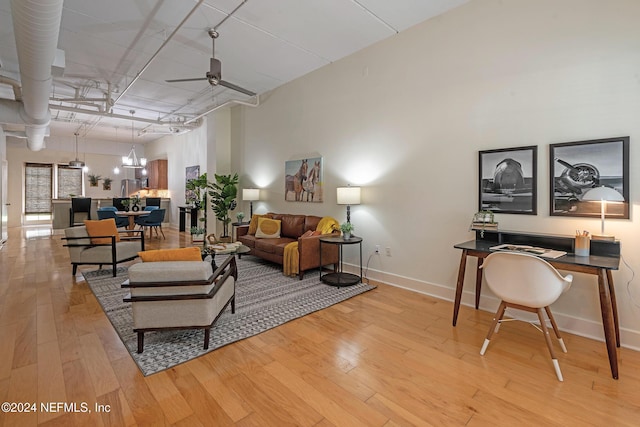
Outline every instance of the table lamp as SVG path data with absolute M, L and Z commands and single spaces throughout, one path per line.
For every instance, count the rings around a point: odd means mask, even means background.
M 615 236 L 608 236 L 604 234 L 605 224 L 605 215 L 607 202 L 624 202 L 624 197 L 616 190 L 610 187 L 601 186 L 592 188 L 586 191 L 582 198 L 582 201 L 600 201 L 601 205 L 601 235 L 595 235 L 591 238 L 598 240 L 615 240 Z
M 250 201 L 250 217 L 248 218 L 252 218 L 253 214 L 253 201 L 255 201 L 259 200 L 259 189 L 247 188 L 249 189 L 243 189 L 243 200 L 246 201 Z
M 346 187 L 337 187 L 337 204 L 342 205 L 347 205 L 347 223 L 350 223 L 350 205 L 356 205 L 360 204 L 361 200 L 361 187 L 351 187 L 350 185 Z

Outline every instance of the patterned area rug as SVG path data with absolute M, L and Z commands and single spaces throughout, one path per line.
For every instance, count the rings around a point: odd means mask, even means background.
M 238 261 L 238 281 L 236 285 L 236 311 L 233 315 L 229 306 L 211 329 L 210 345 L 208 350 L 203 350 L 204 330 L 165 331 L 145 333 L 144 353 L 137 354 L 137 335 L 133 332 L 131 303 L 122 302 L 128 291 L 119 287 L 127 278 L 127 267 L 119 267 L 115 279 L 110 268 L 82 273 L 129 352 L 145 376 L 164 370 L 226 345 L 260 333 L 295 319 L 325 308 L 375 288 L 375 286 L 360 283 L 349 287 L 337 288 L 320 283 L 317 270 L 306 274 L 303 280 L 284 276 L 280 266 L 246 256 Z

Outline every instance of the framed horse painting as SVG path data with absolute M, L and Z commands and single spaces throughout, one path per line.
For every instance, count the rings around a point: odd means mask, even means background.
M 322 169 L 322 157 L 315 158 L 311 158 L 296 160 L 290 160 L 285 162 L 285 201 L 312 202 L 323 202 Z

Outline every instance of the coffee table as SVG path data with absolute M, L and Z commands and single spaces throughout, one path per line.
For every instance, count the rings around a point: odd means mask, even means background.
M 249 253 L 251 249 L 247 246 L 243 245 L 238 246 L 234 248 L 217 249 L 215 248 L 223 245 L 211 245 L 201 248 L 201 255 L 203 260 L 210 255 L 211 257 L 211 264 L 214 271 L 216 270 L 217 266 L 215 260 L 216 255 L 240 255 Z

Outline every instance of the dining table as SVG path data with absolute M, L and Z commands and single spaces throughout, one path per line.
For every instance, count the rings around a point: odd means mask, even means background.
M 138 216 L 145 215 L 149 215 L 149 211 L 139 210 L 141 211 L 133 211 L 129 210 L 131 211 L 116 211 L 116 215 L 118 216 L 127 217 L 129 222 L 128 226 L 127 227 L 128 230 L 133 230 L 135 227 L 135 218 Z

